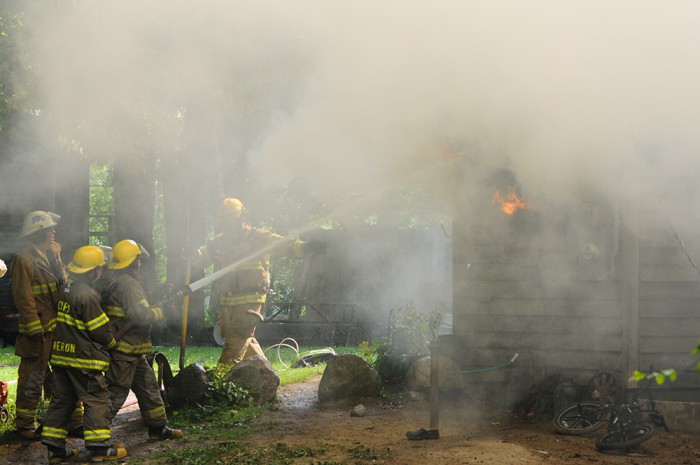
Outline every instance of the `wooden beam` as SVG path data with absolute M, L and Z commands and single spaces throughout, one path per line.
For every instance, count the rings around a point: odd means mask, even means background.
M 632 201 L 624 208 L 622 225 L 623 229 L 621 238 L 622 242 L 622 249 L 623 297 L 622 301 L 623 321 L 623 353 L 622 368 L 623 374 L 628 380 L 634 370 L 639 369 L 639 293 L 640 271 L 639 238 L 639 207 L 636 202 Z

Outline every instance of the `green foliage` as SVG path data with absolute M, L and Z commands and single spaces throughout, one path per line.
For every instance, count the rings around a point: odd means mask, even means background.
M 210 380 L 207 390 L 205 393 L 206 404 L 213 405 L 220 405 L 232 407 L 235 406 L 249 406 L 252 402 L 252 397 L 249 391 L 226 379 L 226 369 L 217 367 L 208 372 Z
M 33 74 L 30 57 L 26 50 L 19 45 L 24 41 L 24 37 L 29 33 L 25 24 L 23 6 L 21 2 L 0 2 L 0 132 L 4 130 L 13 111 L 29 111 L 32 105 L 30 102 Z
M 636 370 L 635 370 L 631 379 L 638 382 L 643 380 L 654 379 L 659 386 L 665 383 L 666 379 L 668 379 L 672 382 L 676 381 L 677 377 L 677 372 L 673 369 L 667 369 L 665 370 L 657 371 L 653 371 L 650 373 L 646 373 Z
M 404 383 L 409 368 L 414 361 L 429 354 L 429 343 L 436 338 L 440 319 L 440 314 L 436 311 L 426 315 L 419 314 L 411 302 L 410 302 L 405 309 L 391 313 L 388 335 L 376 345 L 374 366 L 384 383 L 388 385 L 400 385 Z
M 113 170 L 111 164 L 93 164 L 90 168 L 89 178 L 90 176 L 89 204 L 90 214 L 89 223 L 90 243 L 96 245 L 102 245 L 111 246 L 109 235 L 114 212 L 113 193 Z
M 272 299 L 275 302 L 289 302 L 295 299 L 294 290 L 294 275 L 303 266 L 303 259 L 299 257 L 278 257 L 274 259 L 272 271 L 274 278 L 273 288 L 274 292 Z

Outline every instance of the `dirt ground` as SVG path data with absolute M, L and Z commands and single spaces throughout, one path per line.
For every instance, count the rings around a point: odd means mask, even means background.
M 278 390 L 279 408 L 259 420 L 268 426 L 264 431 L 247 436 L 245 441 L 254 447 L 266 447 L 281 443 L 291 446 L 321 447 L 324 451 L 324 457 L 300 458 L 297 463 L 307 465 L 311 463 L 372 463 L 388 465 L 437 464 L 533 465 L 537 464 L 656 465 L 700 464 L 700 435 L 675 432 L 658 432 L 635 451 L 625 454 L 609 454 L 596 451 L 593 437 L 560 436 L 554 433 L 549 421 L 542 418 L 515 415 L 506 411 L 477 415 L 478 405 L 470 405 L 468 400 L 442 400 L 439 416 L 440 439 L 434 440 L 412 441 L 405 438 L 405 432 L 430 427 L 430 407 L 428 402 L 396 399 L 391 402 L 366 402 L 366 416 L 350 416 L 350 409 L 317 409 L 318 378 L 306 382 L 282 387 Z M 125 442 L 131 457 L 144 456 L 159 450 L 194 446 L 189 440 L 148 443 L 136 405 L 128 405 L 119 414 L 113 433 L 116 441 Z M 0 445 L 1 464 L 48 464 L 45 448 L 38 443 Z M 72 440 L 77 447 L 82 445 L 80 440 Z
M 305 383 L 288 386 L 280 390 L 281 409 L 273 415 L 278 423 L 274 430 L 249 438 L 252 443 L 272 443 L 282 441 L 287 444 L 325 444 L 338 451 L 337 460 L 348 457 L 347 451 L 361 446 L 373 449 L 378 457 L 375 463 L 388 465 L 419 464 L 441 464 L 532 465 L 536 464 L 661 465 L 700 464 L 700 435 L 680 433 L 658 433 L 634 452 L 619 455 L 598 452 L 594 444 L 595 438 L 556 435 L 548 419 L 516 415 L 506 411 L 478 414 L 479 405 L 471 405 L 465 400 L 443 400 L 438 417 L 440 439 L 415 441 L 406 439 L 405 432 L 430 427 L 430 404 L 425 401 L 416 402 L 408 400 L 390 404 L 382 403 L 366 404 L 367 412 L 364 417 L 352 417 L 349 410 L 320 410 L 315 407 L 318 379 Z

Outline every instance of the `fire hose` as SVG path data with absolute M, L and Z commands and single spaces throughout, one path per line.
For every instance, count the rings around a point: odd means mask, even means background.
M 513 357 L 508 361 L 504 363 L 495 366 L 489 367 L 484 368 L 461 371 L 461 373 L 466 374 L 470 374 L 494 371 L 498 369 L 506 367 L 510 365 L 515 362 L 515 360 L 519 357 L 519 353 L 515 353 Z
M 293 338 L 285 338 L 280 343 L 272 345 L 265 349 L 265 352 L 276 347 L 278 360 L 285 369 L 293 368 L 297 368 L 309 366 L 325 361 L 337 354 L 332 348 L 328 347 L 321 349 L 316 349 L 301 353 L 299 353 L 299 345 Z M 283 361 L 281 351 L 284 347 L 293 350 L 295 354 L 295 358 L 289 366 Z

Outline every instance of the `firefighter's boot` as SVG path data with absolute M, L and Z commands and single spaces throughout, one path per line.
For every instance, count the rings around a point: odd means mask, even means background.
M 128 455 L 126 450 L 122 444 L 116 444 L 110 447 L 99 447 L 89 448 L 91 453 L 90 458 L 90 462 L 118 461 L 120 461 Z
M 179 429 L 173 429 L 166 426 L 161 427 L 153 427 L 148 429 L 148 434 L 149 440 L 155 441 L 156 440 L 179 439 L 183 437 L 183 432 Z
M 48 458 L 50 464 L 58 464 L 60 463 L 78 461 L 80 458 L 80 449 L 68 449 L 50 446 L 48 448 Z
M 41 439 L 41 431 L 37 429 L 29 428 L 20 428 L 16 430 L 16 434 L 21 438 L 26 440 L 35 441 Z

